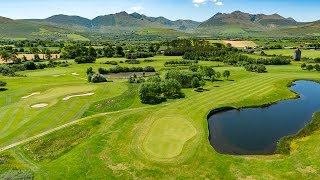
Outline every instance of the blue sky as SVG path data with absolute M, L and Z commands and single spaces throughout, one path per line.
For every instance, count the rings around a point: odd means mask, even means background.
M 78 15 L 89 18 L 93 18 L 99 15 L 103 15 L 123 11 L 132 12 L 136 11 L 151 16 L 163 16 L 172 20 L 181 19 L 190 19 L 199 21 L 203 21 L 209 18 L 218 12 L 227 13 L 237 10 L 252 13 L 261 13 L 270 14 L 277 13 L 286 17 L 292 17 L 299 21 L 311 21 L 320 20 L 320 13 L 318 13 L 320 8 L 320 0 L 2 0 L 0 3 L 0 16 L 2 16 L 16 19 L 29 18 L 45 18 L 57 14 Z

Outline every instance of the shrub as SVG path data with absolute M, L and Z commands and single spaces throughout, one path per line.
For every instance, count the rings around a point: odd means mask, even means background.
M 106 77 L 100 74 L 94 74 L 96 75 L 92 75 L 91 80 L 91 82 L 95 83 L 106 82 L 107 82 L 107 81 Z
M 155 68 L 151 66 L 147 66 L 145 67 L 144 67 L 143 71 L 146 72 L 155 72 Z
M 36 64 L 32 61 L 28 61 L 24 63 L 25 69 L 28 70 L 33 70 L 37 69 L 37 68 Z
M 79 64 L 90 63 L 94 63 L 96 60 L 96 58 L 91 56 L 80 56 L 75 58 L 75 62 Z
M 32 180 L 34 178 L 32 173 L 30 171 L 22 170 L 14 170 L 5 172 L 4 173 L 0 175 L 0 179 L 8 180 L 15 179 L 28 180 Z
M 317 63 L 314 67 L 317 72 L 320 72 L 320 65 L 318 64 Z
M 306 69 L 309 71 L 312 71 L 314 69 L 313 65 L 307 65 Z
M 7 83 L 3 81 L 0 81 L 0 87 L 3 87 L 7 85 Z
M 265 66 L 261 64 L 249 64 L 244 66 L 246 70 L 252 72 L 263 73 L 267 72 L 267 70 Z

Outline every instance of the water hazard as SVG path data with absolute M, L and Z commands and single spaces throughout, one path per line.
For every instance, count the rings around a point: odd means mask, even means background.
M 320 110 L 320 84 L 315 82 L 307 81 L 296 81 L 290 89 L 299 94 L 301 98 L 282 101 L 269 107 L 259 108 L 245 108 L 240 110 L 234 109 L 222 111 L 214 114 L 208 119 L 210 135 L 210 142 L 217 152 L 225 154 L 246 155 L 263 155 L 272 154 L 275 152 L 277 143 L 282 137 L 294 134 L 303 128 L 307 124 L 311 122 L 314 113 Z

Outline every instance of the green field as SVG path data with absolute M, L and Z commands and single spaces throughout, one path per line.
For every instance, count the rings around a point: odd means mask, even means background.
M 292 144 L 294 150 L 288 155 L 254 156 L 233 156 L 218 154 L 211 146 L 208 139 L 208 132 L 207 115 L 212 109 L 224 106 L 244 107 L 260 105 L 295 97 L 294 93 L 287 88 L 288 83 L 298 79 L 320 80 L 319 73 L 300 70 L 300 63 L 284 66 L 268 66 L 268 73 L 258 74 L 245 71 L 243 67 L 228 67 L 219 62 L 199 62 L 200 65 L 217 66 L 215 70 L 221 72 L 227 69 L 231 71 L 230 81 L 220 77 L 220 81 L 208 82 L 204 89 L 209 90 L 201 93 L 188 89 L 182 89 L 186 96 L 184 99 L 170 100 L 158 105 L 146 105 L 141 103 L 137 94 L 138 85 L 130 85 L 126 80 L 113 78 L 113 82 L 97 84 L 87 83 L 86 71 L 87 67 L 93 67 L 96 72 L 99 67 L 109 68 L 113 66 L 101 64 L 106 61 L 125 61 L 120 58 L 101 58 L 94 64 L 77 65 L 71 60 L 72 65 L 68 67 L 59 67 L 50 69 L 20 72 L 28 77 L 0 77 L 8 83 L 6 91 L 0 92 L 0 161 L 0 178 L 3 173 L 15 173 L 19 170 L 26 175 L 33 173 L 36 179 L 195 179 L 318 179 L 320 172 L 320 131 L 302 139 L 295 140 Z M 152 58 L 155 62 L 141 62 L 140 66 L 154 66 L 162 76 L 167 72 L 163 62 L 170 60 L 180 60 L 182 57 L 171 57 L 157 56 Z M 95 94 L 91 96 L 75 97 L 68 100 L 62 100 L 67 96 L 83 94 L 91 92 Z M 47 107 L 36 109 L 30 107 L 39 103 L 48 103 Z M 138 66 L 118 63 L 122 66 Z M 40 93 L 23 99 L 33 93 Z
M 293 56 L 295 50 L 289 49 L 283 49 L 279 50 L 268 50 L 264 51 L 266 54 L 271 55 L 278 55 L 289 56 Z M 311 58 L 320 58 L 320 51 L 310 50 L 302 50 L 302 57 Z

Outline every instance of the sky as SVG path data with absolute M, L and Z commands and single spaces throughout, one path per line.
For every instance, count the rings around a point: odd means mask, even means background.
M 208 19 L 218 12 L 225 13 L 229 13 L 238 10 L 245 12 L 256 14 L 258 13 L 271 14 L 277 13 L 285 17 L 292 17 L 298 21 L 305 22 L 320 20 L 320 13 L 318 13 L 320 8 L 320 0 L 0 0 L 0 16 L 16 19 L 46 18 L 50 16 L 58 14 L 77 15 L 91 19 L 97 16 L 115 13 L 123 11 L 130 13 L 136 12 L 155 17 L 162 16 L 172 20 L 183 19 L 189 19 L 199 21 L 204 21 Z

